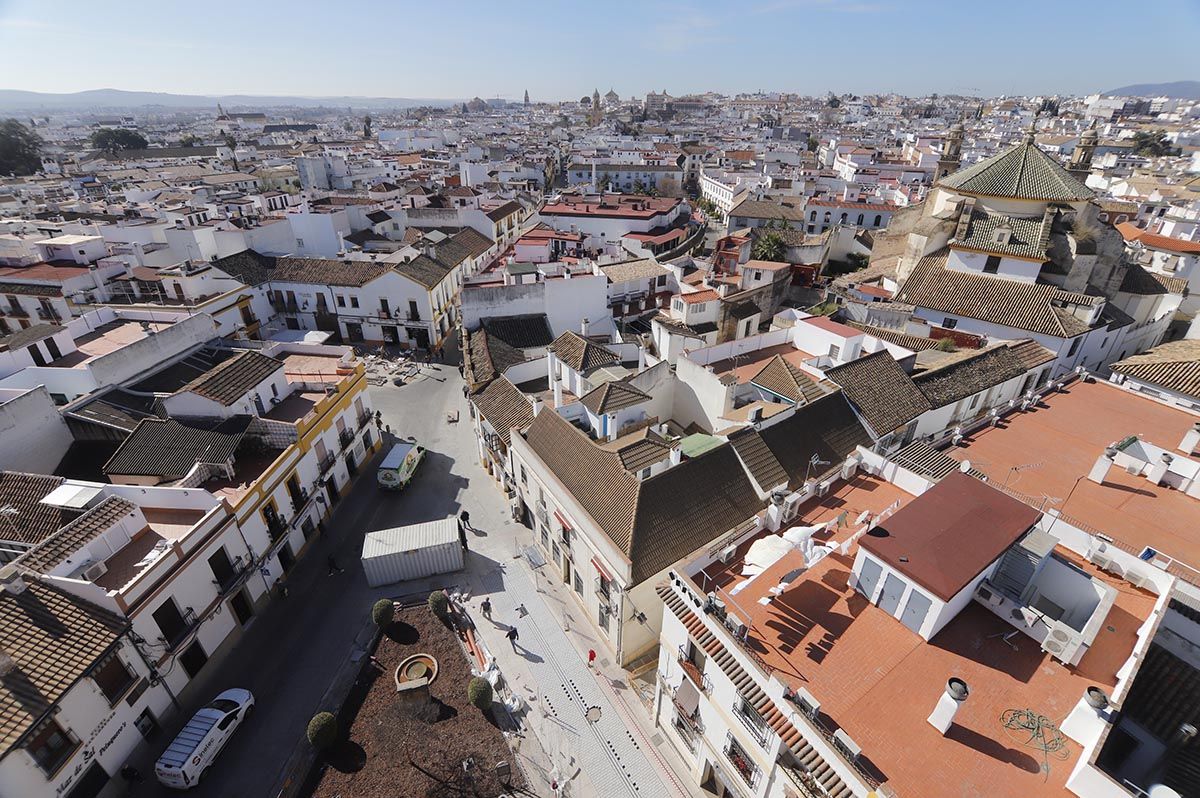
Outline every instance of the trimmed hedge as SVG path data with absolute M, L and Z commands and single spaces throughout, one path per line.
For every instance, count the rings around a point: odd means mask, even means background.
M 374 623 L 380 627 L 385 627 L 393 622 L 395 611 L 393 602 L 389 599 L 379 599 L 373 606 L 371 612 L 371 617 Z
M 491 707 L 493 700 L 493 690 L 491 684 L 485 679 L 481 677 L 474 677 L 468 684 L 467 692 L 470 703 L 482 711 L 487 711 Z
M 337 722 L 335 716 L 328 712 L 320 712 L 311 719 L 308 725 L 306 733 L 308 741 L 318 750 L 326 750 L 335 744 L 338 734 Z
M 443 591 L 439 590 L 431 593 L 428 599 L 428 605 L 433 614 L 440 619 L 445 620 L 449 617 L 450 611 L 450 603 L 448 598 Z

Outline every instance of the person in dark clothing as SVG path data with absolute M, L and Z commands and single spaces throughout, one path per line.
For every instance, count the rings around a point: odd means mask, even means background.
M 327 558 L 328 570 L 328 575 L 340 574 L 344 572 L 342 568 L 339 567 L 333 555 L 331 555 Z
M 138 769 L 131 765 L 127 764 L 120 768 L 120 776 L 131 786 L 142 783 L 144 778 Z
M 505 635 L 515 652 L 519 635 L 515 626 L 511 626 Z
M 492 606 L 489 598 L 485 598 L 481 605 L 481 610 L 485 618 L 491 621 Z

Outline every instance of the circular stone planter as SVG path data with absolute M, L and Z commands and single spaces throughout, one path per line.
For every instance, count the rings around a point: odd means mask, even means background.
M 409 689 L 419 685 L 426 685 L 430 683 L 436 678 L 438 671 L 438 662 L 432 655 L 425 653 L 417 653 L 405 658 L 397 667 L 395 673 L 395 683 L 398 691 Z

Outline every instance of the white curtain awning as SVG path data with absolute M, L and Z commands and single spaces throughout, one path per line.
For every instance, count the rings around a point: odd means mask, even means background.
M 675 699 L 681 709 L 686 715 L 691 716 L 697 709 L 700 695 L 693 682 L 687 676 L 683 676 L 680 685 L 675 694 Z

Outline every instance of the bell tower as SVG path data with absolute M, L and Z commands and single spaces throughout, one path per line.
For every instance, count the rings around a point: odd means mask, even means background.
M 958 170 L 961 162 L 961 151 L 964 132 L 962 123 L 955 123 L 950 129 L 942 143 L 941 152 L 936 168 L 935 182 Z
M 1098 134 L 1094 122 L 1081 136 L 1078 144 L 1074 149 L 1071 156 L 1068 171 L 1081 182 L 1085 182 L 1090 173 L 1094 154 L 1098 144 Z

